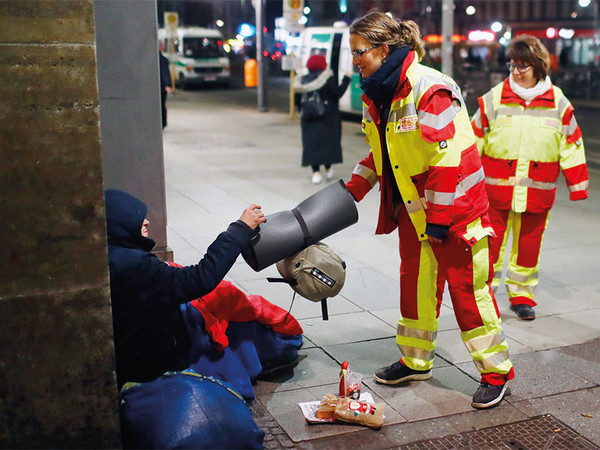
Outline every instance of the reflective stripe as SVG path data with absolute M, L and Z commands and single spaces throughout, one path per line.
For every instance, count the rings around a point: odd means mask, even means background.
M 415 99 L 418 101 L 426 90 L 433 85 L 441 85 L 445 86 L 450 89 L 456 98 L 460 101 L 461 105 L 464 103 L 464 100 L 457 84 L 453 83 L 451 79 L 446 79 L 436 76 L 426 75 L 419 78 L 419 79 L 413 87 Z
M 435 351 L 430 351 L 416 347 L 409 346 L 405 345 L 398 345 L 399 348 L 404 356 L 421 359 L 428 361 L 432 361 L 435 356 Z
M 413 116 L 417 115 L 417 111 L 416 106 L 414 103 L 408 103 L 393 111 L 395 113 L 400 116 L 400 118 L 409 116 Z M 394 121 L 397 120 L 396 117 Z
M 397 329 L 397 335 L 406 337 L 415 338 L 431 342 L 435 341 L 437 337 L 437 331 L 433 332 L 425 330 L 418 329 L 405 327 L 405 326 L 398 324 Z
M 469 352 L 472 352 L 485 350 L 497 345 L 499 345 L 506 340 L 506 338 L 503 331 L 498 334 L 491 335 L 478 337 L 464 343 L 465 344 Z
M 404 203 L 407 211 L 410 213 L 413 213 L 418 211 L 427 209 L 427 206 L 425 198 L 419 198 L 418 201 L 413 201 L 409 200 Z
M 485 107 L 485 115 L 487 116 L 488 122 L 492 121 L 496 119 L 496 113 L 494 109 L 493 98 L 493 93 L 491 90 L 483 96 L 484 105 Z
M 369 112 L 368 107 L 368 106 L 363 103 L 362 114 L 363 119 L 369 122 L 372 122 L 373 120 Z
M 562 132 L 564 135 L 571 136 L 576 130 L 578 125 L 574 115 L 573 115 L 569 124 L 567 125 L 563 125 L 562 128 Z
M 589 180 L 587 180 L 580 183 L 569 186 L 568 187 L 569 191 L 572 192 L 587 190 L 589 185 Z
M 443 129 L 445 127 L 455 119 L 457 115 L 457 112 L 454 105 L 451 105 L 439 114 L 434 114 L 423 111 L 419 111 L 418 115 L 419 117 L 419 122 L 423 125 L 439 130 Z
M 559 116 L 562 116 L 570 104 L 570 103 L 565 96 L 562 96 L 558 103 L 558 104 L 557 108 L 559 112 Z
M 518 107 L 499 106 L 498 110 L 496 112 L 496 119 L 497 117 L 498 116 L 504 116 L 521 115 L 523 111 L 522 108 Z
M 466 194 L 467 191 L 481 182 L 485 179 L 485 175 L 483 167 L 480 167 L 480 169 L 461 180 L 457 185 L 455 198 L 459 198 Z
M 512 294 L 522 292 L 526 292 L 532 295 L 534 294 L 536 286 L 532 286 L 516 284 L 509 284 L 509 280 L 505 280 L 505 284 L 507 292 Z
M 535 117 L 545 117 L 553 119 L 560 119 L 560 115 L 557 110 L 553 109 L 524 109 L 520 107 L 514 107 L 500 106 L 497 111 L 497 116 L 517 116 L 519 115 Z
M 526 283 L 532 280 L 537 280 L 538 278 L 538 273 L 536 273 L 529 275 L 518 274 L 518 273 L 508 270 L 506 276 L 507 280 L 513 281 L 517 283 Z
M 482 124 L 481 113 L 479 109 L 478 109 L 472 119 L 473 122 L 477 128 L 482 129 Z
M 438 205 L 453 206 L 455 198 L 455 193 L 438 192 L 431 190 L 425 190 L 424 195 L 425 193 L 425 198 L 427 202 Z
M 488 370 L 493 369 L 499 366 L 504 362 L 508 361 L 508 350 L 500 353 L 495 354 L 483 360 L 475 360 L 474 362 L 479 371 L 482 372 Z
M 525 116 L 538 117 L 546 117 L 552 119 L 560 119 L 560 115 L 557 109 L 525 109 L 521 114 Z
M 368 181 L 372 187 L 378 182 L 377 175 L 373 170 L 361 164 L 357 164 L 352 174 L 357 175 L 362 177 Z
M 543 190 L 552 190 L 556 188 L 556 183 L 542 182 L 534 181 L 530 178 L 526 177 L 514 177 L 514 176 L 507 179 L 487 177 L 485 179 L 486 184 L 490 185 L 509 186 L 521 186 L 533 188 Z

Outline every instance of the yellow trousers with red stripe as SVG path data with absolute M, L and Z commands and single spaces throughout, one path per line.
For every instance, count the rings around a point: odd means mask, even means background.
M 490 208 L 490 218 L 497 237 L 493 239 L 490 247 L 494 272 L 492 286 L 495 292 L 500 285 L 508 239 L 512 231 L 512 247 L 510 253 L 508 268 L 505 278 L 505 283 L 510 303 L 514 305 L 520 304 L 537 305 L 533 298 L 535 289 L 538 284 L 540 251 L 544 232 L 547 226 L 549 217 L 549 211 L 538 213 L 517 213 L 507 210 L 501 210 Z
M 461 331 L 461 337 L 482 377 L 482 381 L 496 385 L 503 384 L 514 376 L 513 367 L 508 355 L 508 345 L 502 329 L 500 316 L 491 287 L 492 271 L 487 236 L 467 243 L 458 233 L 450 232 L 443 244 L 430 244 L 427 240 L 419 241 L 405 209 L 401 208 L 398 218 L 401 262 L 400 273 L 400 316 L 396 339 L 403 356 L 401 361 L 408 367 L 417 370 L 428 370 L 433 367 L 440 310 L 444 288 L 447 281 L 456 318 Z M 467 226 L 467 230 L 480 226 L 482 222 L 478 219 Z

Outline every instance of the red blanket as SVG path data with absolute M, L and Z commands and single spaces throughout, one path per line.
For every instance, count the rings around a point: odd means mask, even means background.
M 217 350 L 222 350 L 228 346 L 229 342 L 225 333 L 230 321 L 239 322 L 246 322 L 254 320 L 270 328 L 275 332 L 285 335 L 302 334 L 303 330 L 295 318 L 285 310 L 278 306 L 271 303 L 261 296 L 257 295 L 247 295 L 229 282 L 223 280 L 212 292 L 198 299 L 193 300 L 189 303 L 200 312 L 204 318 L 206 331 L 211 338 Z M 167 263 L 176 267 L 182 267 L 174 263 Z

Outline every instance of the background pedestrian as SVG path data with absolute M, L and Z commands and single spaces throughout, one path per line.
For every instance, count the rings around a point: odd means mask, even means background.
M 345 92 L 351 80 L 350 76 L 346 74 L 339 85 L 331 69 L 327 67 L 327 63 L 323 55 L 312 55 L 307 62 L 308 74 L 296 79 L 293 86 L 296 93 L 295 102 L 301 113 L 302 155 L 302 166 L 311 166 L 313 172 L 312 183 L 317 184 L 323 180 L 320 170 L 320 165 L 324 165 L 326 179 L 332 179 L 334 173 L 330 165 L 342 162 L 341 136 L 341 121 L 338 103 Z M 308 105 L 310 93 L 317 92 L 315 103 L 321 102 L 321 106 L 317 105 Z M 307 114 L 308 108 L 322 109 L 317 115 Z
M 161 106 L 162 128 L 164 129 L 167 124 L 167 113 L 166 102 L 168 94 L 171 90 L 172 80 L 170 72 L 169 61 L 162 53 L 164 50 L 164 46 L 161 42 L 159 49 L 159 68 L 160 78 L 161 100 Z

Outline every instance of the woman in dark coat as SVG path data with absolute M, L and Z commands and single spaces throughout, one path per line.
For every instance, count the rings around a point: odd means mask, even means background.
M 321 55 L 312 55 L 307 62 L 307 68 L 309 73 L 297 79 L 294 84 L 296 106 L 302 111 L 302 94 L 317 90 L 325 106 L 324 114 L 315 118 L 301 118 L 302 148 L 302 166 L 311 166 L 313 172 L 312 183 L 317 184 L 323 180 L 319 169 L 320 165 L 324 165 L 327 179 L 331 179 L 333 175 L 332 164 L 342 163 L 341 136 L 341 122 L 338 104 L 340 99 L 345 92 L 351 80 L 349 76 L 345 75 L 340 85 L 338 85 L 333 73 L 327 66 L 325 58 Z

